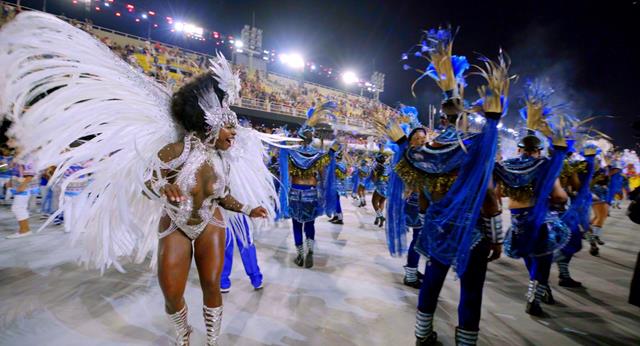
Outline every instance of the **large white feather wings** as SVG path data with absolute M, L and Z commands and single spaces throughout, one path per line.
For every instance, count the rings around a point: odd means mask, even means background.
M 82 206 L 77 218 L 64 222 L 72 222 L 74 240 L 82 240 L 85 250 L 81 259 L 89 265 L 103 270 L 113 265 L 119 270 L 124 270 L 118 261 L 120 257 L 141 261 L 156 247 L 158 222 L 162 211 L 161 201 L 143 198 L 144 183 L 159 163 L 156 154 L 166 144 L 177 141 L 182 134 L 180 128 L 173 122 L 169 112 L 170 95 L 163 87 L 123 61 L 104 45 L 90 35 L 51 15 L 34 12 L 24 12 L 0 29 L 0 113 L 13 122 L 9 134 L 16 139 L 22 154 L 30 154 L 39 170 L 53 165 L 58 168 L 52 180 L 56 182 L 70 165 L 90 161 L 90 165 L 65 180 L 62 187 L 83 175 L 90 174 L 91 182 L 79 197 Z M 87 141 L 72 148 L 71 144 L 82 139 Z

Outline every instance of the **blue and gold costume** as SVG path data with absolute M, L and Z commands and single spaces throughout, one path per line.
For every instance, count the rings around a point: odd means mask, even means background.
M 569 270 L 569 265 L 573 255 L 582 249 L 582 243 L 583 235 L 590 231 L 589 213 L 591 208 L 592 198 L 590 190 L 590 185 L 594 170 L 594 156 L 596 152 L 594 147 L 586 147 L 582 154 L 586 160 L 571 163 L 566 159 L 560 178 L 562 186 L 567 190 L 574 188 L 569 181 L 575 175 L 579 181 L 580 185 L 572 195 L 570 206 L 566 211 L 562 209 L 558 211 L 562 220 L 569 229 L 571 233 L 569 242 L 561 249 L 556 254 L 556 261 L 559 271 L 559 285 L 565 287 L 582 287 L 581 283 L 572 279 Z
M 305 123 L 299 130 L 297 135 L 305 141 L 303 145 L 294 149 L 280 149 L 279 163 L 281 187 L 280 188 L 280 203 L 284 213 L 284 217 L 292 218 L 294 240 L 297 252 L 297 256 L 294 262 L 300 266 L 304 265 L 310 269 L 313 265 L 313 251 L 315 235 L 315 219 L 322 214 L 333 215 L 335 211 L 337 194 L 336 189 L 335 174 L 329 174 L 335 171 L 335 151 L 324 152 L 311 145 L 315 130 Z M 310 109 L 308 113 L 310 117 L 316 112 L 335 108 L 335 104 L 328 102 L 316 109 Z M 315 180 L 317 185 L 290 184 L 291 179 L 299 178 L 305 180 Z M 306 238 L 307 254 L 304 257 L 303 236 L 303 231 Z

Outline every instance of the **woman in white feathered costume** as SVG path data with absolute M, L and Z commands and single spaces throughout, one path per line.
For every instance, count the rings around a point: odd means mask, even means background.
M 63 195 L 68 185 L 90 174 L 90 182 L 78 197 L 79 212 L 70 220 L 73 238 L 84 247 L 81 262 L 104 271 L 112 266 L 121 271 L 123 260 L 142 261 L 152 252 L 152 264 L 157 260 L 159 281 L 165 297 L 166 310 L 176 327 L 178 345 L 188 345 L 191 328 L 187 322 L 187 309 L 183 296 L 192 257 L 195 257 L 203 292 L 208 345 L 216 345 L 221 326 L 222 304 L 219 282 L 224 256 L 225 222 L 238 223 L 239 212 L 255 218 L 274 218 L 277 200 L 272 177 L 263 162 L 266 152 L 262 142 L 277 143 L 285 139 L 238 126 L 235 113 L 228 107 L 238 98 L 240 82 L 222 55 L 211 61 L 211 71 L 184 86 L 172 96 L 159 84 L 132 68 L 90 35 L 50 15 L 28 11 L 0 29 L 0 113 L 13 122 L 9 133 L 17 139 L 22 154 L 31 156 L 38 169 L 57 166 L 49 184 L 60 183 Z M 62 175 L 71 165 L 90 160 L 94 163 L 67 177 Z M 86 140 L 79 146 L 70 146 L 81 138 Z M 60 210 L 64 209 L 64 200 L 60 199 Z

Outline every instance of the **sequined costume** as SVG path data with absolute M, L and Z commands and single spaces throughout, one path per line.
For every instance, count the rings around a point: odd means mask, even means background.
M 571 235 L 568 243 L 555 254 L 554 258 L 557 264 L 559 272 L 559 285 L 566 287 L 582 287 L 581 283 L 572 279 L 570 274 L 569 267 L 574 254 L 578 252 L 582 249 L 582 241 L 584 236 L 590 233 L 590 224 L 589 215 L 591 207 L 592 197 L 590 190 L 590 184 L 594 170 L 594 156 L 595 152 L 592 148 L 588 148 L 582 153 L 585 158 L 585 161 L 570 162 L 566 159 L 561 176 L 561 184 L 566 191 L 570 191 L 576 188 L 568 181 L 576 177 L 581 185 L 571 195 L 571 200 L 568 208 L 555 208 L 559 213 L 562 220 L 571 231 Z
M 609 189 L 610 179 L 607 172 L 606 168 L 598 169 L 594 175 L 592 183 L 591 190 L 593 197 L 593 204 L 603 203 L 607 203 L 609 195 Z
M 493 217 L 480 217 L 479 207 L 484 198 L 493 158 L 488 162 L 484 161 L 485 154 L 482 149 L 488 149 L 488 156 L 493 151 L 490 143 L 496 146 L 495 128 L 498 118 L 492 118 L 486 126 L 486 133 L 472 134 L 459 131 L 453 126 L 449 126 L 430 144 L 417 148 L 407 148 L 402 158 L 395 167 L 395 172 L 399 175 L 407 189 L 419 189 L 429 202 L 429 207 L 415 244 L 416 251 L 428 258 L 418 300 L 416 335 L 420 332 L 418 326 L 431 321 L 437 306 L 439 294 L 449 269 L 453 265 L 456 271 L 461 277 L 461 297 L 458 309 L 459 321 L 458 334 L 465 333 L 477 336 L 480 319 L 481 297 L 491 244 L 502 242 L 501 226 L 498 215 Z M 458 195 L 463 186 L 475 186 L 477 189 L 467 188 L 467 192 L 474 191 L 461 198 L 466 201 L 477 200 L 480 204 L 472 203 L 460 208 L 460 214 L 453 215 L 442 225 L 436 227 L 434 210 L 441 206 L 445 208 L 444 203 L 453 206 L 454 202 L 443 202 Z M 410 209 L 416 209 L 417 198 L 414 194 L 408 201 L 409 216 L 416 215 Z M 470 183 L 470 175 L 483 180 Z M 456 179 L 462 175 L 467 183 L 458 180 L 456 188 Z M 419 219 L 413 218 L 412 225 L 419 225 Z M 471 214 L 475 214 L 477 218 L 467 217 Z M 460 219 L 467 223 L 465 228 Z M 477 175 L 469 172 L 476 171 Z
M 371 179 L 374 185 L 376 193 L 385 198 L 387 197 L 387 191 L 389 176 L 389 168 L 388 164 L 382 163 L 377 162 L 371 172 Z
M 315 131 L 313 127 L 305 123 L 298 131 L 298 136 L 305 141 L 303 145 L 294 149 L 281 149 L 279 159 L 281 187 L 280 192 L 280 198 L 281 206 L 286 209 L 288 217 L 292 219 L 294 242 L 298 254 L 294 261 L 297 265 L 309 268 L 313 267 L 313 255 L 315 239 L 315 219 L 322 214 L 332 215 L 336 213 L 335 209 L 337 205 L 336 198 L 339 198 L 336 188 L 335 176 L 334 172 L 336 168 L 335 159 L 335 151 L 324 152 L 311 145 L 313 135 Z M 295 177 L 304 181 L 316 181 L 315 185 L 291 183 Z M 326 104 L 320 107 L 334 108 L 332 105 Z M 306 256 L 304 252 L 304 243 L 308 246 Z M 313 109 L 308 112 L 313 115 Z M 303 234 L 306 239 L 303 244 Z

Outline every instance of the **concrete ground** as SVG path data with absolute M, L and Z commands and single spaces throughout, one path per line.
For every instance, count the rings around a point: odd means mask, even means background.
M 413 329 L 418 291 L 402 285 L 404 260 L 390 257 L 386 249 L 384 232 L 372 224 L 374 216 L 371 210 L 357 209 L 343 198 L 346 224 L 342 226 L 330 225 L 323 216 L 317 222 L 316 266 L 310 270 L 297 267 L 291 262 L 295 253 L 289 222 L 257 235 L 258 256 L 265 279 L 265 288 L 259 292 L 253 290 L 238 258 L 232 274 L 232 291 L 224 296 L 225 308 L 220 345 L 414 345 Z M 5 240 L 5 236 L 15 231 L 16 223 L 7 206 L 0 206 L 0 345 L 171 345 L 172 329 L 163 311 L 163 298 L 155 276 L 146 264 L 128 266 L 125 274 L 110 270 L 103 274 L 80 267 L 74 261 L 80 251 L 71 246 L 61 226 L 52 226 L 37 235 L 17 240 Z M 613 210 L 607 223 L 600 257 L 593 257 L 584 249 L 572 263 L 572 277 L 583 282 L 587 289 L 573 290 L 557 287 L 557 267 L 553 267 L 551 282 L 558 305 L 544 307 L 548 317 L 536 319 L 524 313 L 524 297 L 528 277 L 523 262 L 504 257 L 490 264 L 484 292 L 480 345 L 640 345 L 640 309 L 627 303 L 632 272 L 640 245 L 640 226 L 630 223 L 621 210 Z M 454 345 L 453 335 L 456 324 L 459 284 L 450 273 L 443 289 L 435 319 L 435 326 L 441 345 Z M 204 326 L 201 314 L 201 294 L 195 266 L 190 275 L 185 298 L 190 308 L 189 317 L 195 331 L 192 337 L 192 345 L 204 344 Z M 30 220 L 34 227 L 40 223 L 36 215 Z

